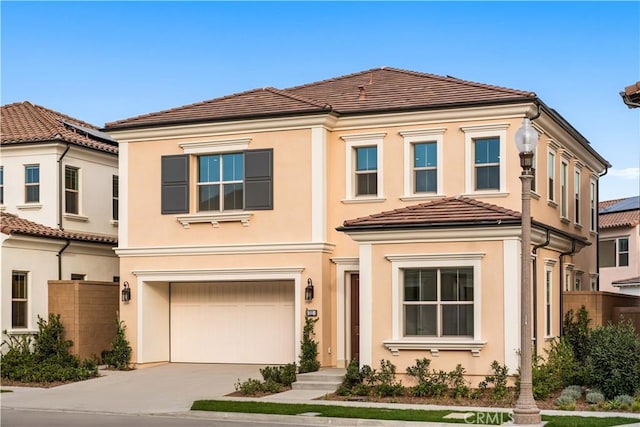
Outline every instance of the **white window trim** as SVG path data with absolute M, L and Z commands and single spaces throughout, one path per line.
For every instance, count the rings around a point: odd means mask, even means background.
M 555 145 L 550 142 L 548 146 L 546 164 L 546 171 L 547 169 L 545 184 L 547 194 L 547 198 L 548 202 L 557 207 L 556 198 L 556 185 L 557 187 L 556 173 L 557 151 L 554 147 Z M 553 179 L 553 193 L 549 195 L 549 179 Z M 552 168 L 549 168 L 549 164 L 550 156 L 553 156 L 553 163 Z
M 569 218 L 569 193 L 568 189 L 569 185 L 569 161 L 564 158 L 561 160 L 560 173 L 560 218 L 568 222 Z
M 13 299 L 13 292 L 11 289 L 10 291 L 11 299 L 10 297 L 11 306 L 9 323 L 11 326 L 10 331 L 14 331 L 14 334 L 28 333 L 32 325 L 31 318 L 31 300 L 32 290 L 31 285 L 32 279 L 30 271 L 20 270 L 11 270 L 11 285 L 13 288 L 13 275 L 16 273 L 24 274 L 26 283 L 26 298 L 22 299 Z M 13 301 L 24 301 L 26 305 L 25 323 L 26 323 L 25 327 L 13 327 Z
M 63 183 L 64 197 L 63 201 L 64 205 L 63 209 L 65 218 L 73 220 L 82 221 L 88 221 L 88 218 L 82 215 L 83 210 L 82 207 L 82 196 L 83 192 L 82 185 L 82 168 L 70 165 L 65 165 L 64 173 L 65 173 Z M 66 183 L 66 172 L 67 168 L 76 170 L 77 174 L 77 181 L 78 187 L 76 191 L 77 195 L 78 211 L 77 213 L 66 212 L 66 194 L 67 190 Z
M 404 190 L 402 200 L 409 199 L 423 199 L 435 197 L 440 197 L 444 194 L 443 189 L 443 148 L 444 134 L 447 128 L 434 128 L 430 129 L 425 129 L 401 131 L 398 133 L 404 138 Z M 437 188 L 435 193 L 414 193 L 414 168 L 413 164 L 414 154 L 413 145 L 420 143 L 431 143 L 436 142 L 437 166 L 436 165 L 437 176 Z
M 40 163 L 34 163 L 32 164 L 24 164 L 24 170 L 25 174 L 24 176 L 25 180 L 24 185 L 24 204 L 21 206 L 41 206 L 40 194 L 41 186 L 40 174 L 41 172 Z M 26 170 L 31 167 L 37 167 L 38 173 L 38 181 L 33 183 L 27 183 Z M 34 187 L 38 186 L 38 200 L 30 202 L 27 199 L 28 187 Z
M 576 164 L 574 171 L 574 188 L 573 195 L 574 205 L 573 210 L 574 224 L 580 226 L 582 223 L 581 218 L 583 214 L 582 203 L 581 180 L 582 177 L 581 172 L 581 168 L 579 164 Z M 576 209 L 578 210 L 577 215 L 576 214 Z
M 234 184 L 242 184 L 244 193 L 244 186 L 245 182 L 244 177 L 240 180 L 232 180 L 224 181 L 224 161 L 223 156 L 236 155 L 242 156 L 243 168 L 244 166 L 245 157 L 243 153 L 231 152 L 227 153 L 219 153 L 215 154 L 211 153 L 207 154 L 196 155 L 198 163 L 195 183 L 196 187 L 197 208 L 199 208 L 200 186 L 218 186 L 219 188 L 220 200 L 218 209 L 212 210 L 203 210 L 197 212 L 207 212 L 209 213 L 214 212 L 223 213 L 236 210 L 234 209 L 225 209 L 224 202 L 224 186 Z M 199 162 L 201 158 L 207 156 L 219 156 L 220 161 L 218 181 L 199 181 L 200 166 Z M 244 200 L 243 202 L 243 210 L 244 208 Z
M 467 195 L 492 194 L 498 193 L 503 194 L 507 194 L 506 179 L 506 144 L 508 123 L 499 123 L 487 125 L 461 127 L 460 130 L 465 133 L 465 192 Z M 499 157 L 500 163 L 499 168 L 500 188 L 497 190 L 475 190 L 475 166 L 474 143 L 475 139 L 490 138 L 493 137 L 498 137 L 500 146 Z
M 485 256 L 484 252 L 469 253 L 416 254 L 408 255 L 388 255 L 384 257 L 392 263 L 392 339 L 382 341 L 385 346 L 394 356 L 398 355 L 400 350 L 429 350 L 432 356 L 438 356 L 440 350 L 462 350 L 471 351 L 474 356 L 479 356 L 479 352 L 487 343 L 481 339 L 481 297 L 482 293 L 481 280 L 481 260 Z M 404 337 L 402 329 L 403 323 L 403 312 L 402 308 L 403 294 L 403 270 L 410 268 L 442 268 L 445 267 L 473 267 L 474 277 L 474 331 L 473 338 L 457 338 L 453 337 L 439 338 Z
M 364 201 L 362 202 L 384 201 L 384 192 L 383 188 L 384 180 L 384 173 L 383 140 L 386 135 L 386 133 L 375 133 L 348 135 L 343 135 L 339 137 L 345 141 L 345 197 L 344 202 Z M 368 146 L 375 146 L 377 150 L 377 195 L 356 196 L 354 179 L 355 173 L 355 148 Z
M 547 258 L 548 259 L 544 259 L 544 314 L 544 331 L 545 339 L 553 338 L 553 316 L 554 312 L 553 307 L 553 301 L 554 289 L 553 285 L 554 271 L 556 260 Z M 550 289 L 547 293 L 547 275 L 550 271 L 551 276 Z M 550 307 L 548 318 L 546 310 L 548 303 Z M 551 301 L 548 301 L 547 294 L 549 294 Z M 551 330 L 551 334 L 547 334 L 547 330 Z
M 589 222 L 590 232 L 595 233 L 597 232 L 598 218 L 598 207 L 596 202 L 597 198 L 597 182 L 595 177 L 591 177 L 590 182 L 589 193 Z
M 190 224 L 199 223 L 210 223 L 214 228 L 218 228 L 220 222 L 241 222 L 244 227 L 248 227 L 250 218 L 253 216 L 253 213 L 245 211 L 228 211 L 224 212 L 206 211 L 208 212 L 183 215 L 176 216 L 177 221 L 186 229 L 190 229 Z
M 248 149 L 252 138 L 236 138 L 234 139 L 228 139 L 209 141 L 188 142 L 179 144 L 179 145 L 183 150 L 184 154 L 191 154 L 195 155 L 206 154 L 212 154 L 227 153 L 237 151 L 244 151 Z

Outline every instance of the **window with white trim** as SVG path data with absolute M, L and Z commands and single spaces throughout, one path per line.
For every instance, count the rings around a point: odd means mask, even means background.
M 446 127 L 404 131 L 400 132 L 404 139 L 404 197 L 411 198 L 432 197 L 443 193 L 442 186 L 442 155 L 443 137 Z
M 81 281 L 86 280 L 86 274 L 71 273 L 71 280 L 76 280 Z
M 561 208 L 561 218 L 568 218 L 568 165 L 565 161 L 561 161 L 561 180 L 560 184 L 561 192 L 561 202 L 560 200 Z
M 119 175 L 113 175 L 112 178 L 112 220 L 118 221 L 119 217 Z
M 597 228 L 598 215 L 596 203 L 596 183 L 592 178 L 590 181 L 590 198 L 589 202 L 590 206 L 590 231 L 596 232 Z
M 580 208 L 581 198 L 580 194 L 581 174 L 579 170 L 576 170 L 574 176 L 574 220 L 575 224 L 581 224 L 581 220 L 580 218 L 581 212 Z
M 506 130 L 510 124 L 494 124 L 464 127 L 460 128 L 465 134 L 465 190 L 466 194 L 483 193 L 505 193 L 507 189 L 506 184 L 506 167 L 504 159 L 506 158 Z
M 545 336 L 550 337 L 552 332 L 552 308 L 553 286 L 553 272 L 550 266 L 545 269 Z
M 383 139 L 386 133 L 376 133 L 374 134 L 366 134 L 344 135 L 340 137 L 345 141 L 346 180 L 345 197 L 345 202 L 371 201 L 373 199 L 382 199 L 383 195 L 383 171 L 382 167 L 383 163 Z
M 549 201 L 555 201 L 555 151 L 550 149 L 548 153 L 547 175 L 547 179 L 548 185 L 547 184 L 548 198 Z
M 535 193 L 537 193 L 537 186 L 536 182 L 537 182 L 536 168 L 537 160 L 537 149 L 536 147 L 533 151 L 531 174 L 533 175 L 533 179 L 531 179 L 531 191 Z
M 38 164 L 33 165 L 25 165 L 25 203 L 38 203 L 40 200 L 40 168 Z
M 600 248 L 599 265 L 601 268 L 614 267 L 624 267 L 629 266 L 629 237 L 619 237 L 621 238 L 602 240 L 599 242 Z
M 437 142 L 425 142 L 423 143 L 417 143 L 413 144 L 413 158 L 414 162 L 413 169 L 413 192 L 417 194 L 422 193 L 437 193 L 438 186 L 437 169 L 438 165 L 437 158 Z
M 242 153 L 226 153 L 228 154 L 205 155 L 198 157 L 198 179 L 197 183 L 198 191 L 198 211 L 213 211 L 240 210 L 244 208 L 244 157 Z
M 65 166 L 65 213 L 72 214 L 79 214 L 79 169 L 74 167 Z
M 0 166 L 0 204 L 4 204 L 4 167 L 2 166 Z
M 580 291 L 582 290 L 583 272 L 577 271 L 576 270 L 575 277 L 574 288 L 576 291 Z
M 28 273 L 23 271 L 12 271 L 12 310 L 11 314 L 12 318 L 12 329 L 27 328 L 28 326 Z
M 461 268 L 441 268 L 409 269 L 403 270 L 403 287 L 404 291 L 403 306 L 404 337 L 424 336 L 433 337 L 473 337 L 474 323 L 474 293 L 473 267 L 463 267 Z

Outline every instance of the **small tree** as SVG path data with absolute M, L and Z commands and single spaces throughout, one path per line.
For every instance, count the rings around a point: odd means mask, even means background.
M 585 363 L 589 350 L 589 341 L 591 331 L 589 327 L 590 320 L 586 308 L 583 304 L 580 309 L 575 314 L 576 319 L 574 322 L 574 311 L 570 310 L 565 314 L 563 336 L 572 348 L 576 360 L 581 364 Z
M 112 343 L 112 349 L 103 351 L 102 354 L 103 363 L 107 364 L 109 368 L 114 368 L 120 370 L 124 370 L 128 369 L 130 362 L 132 350 L 126 337 L 125 331 L 126 329 L 124 322 L 116 318 L 117 331 Z
M 318 353 L 318 343 L 313 339 L 314 333 L 314 329 L 315 323 L 319 320 L 317 318 L 306 317 L 305 324 L 303 331 L 303 336 L 301 344 L 301 348 L 299 372 L 302 373 L 319 371 L 320 364 L 317 359 Z

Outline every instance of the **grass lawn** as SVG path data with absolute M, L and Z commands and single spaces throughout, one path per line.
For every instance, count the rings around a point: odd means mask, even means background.
M 267 402 L 214 400 L 199 400 L 192 405 L 191 410 L 226 412 L 255 413 L 285 415 L 298 415 L 308 413 L 315 413 L 322 417 L 349 418 L 433 422 L 500 425 L 511 420 L 509 412 L 478 412 L 466 411 L 395 409 L 391 408 L 372 408 L 307 404 L 291 404 Z M 637 418 L 612 417 L 608 418 L 572 416 L 543 416 L 543 420 L 548 422 L 545 427 L 603 427 L 616 426 L 639 422 Z M 457 419 L 443 418 L 451 413 L 472 414 L 465 418 Z

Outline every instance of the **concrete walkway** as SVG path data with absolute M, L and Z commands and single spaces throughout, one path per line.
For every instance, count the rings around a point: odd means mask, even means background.
M 234 384 L 249 378 L 262 379 L 259 370 L 262 366 L 244 365 L 187 364 L 172 363 L 125 372 L 117 371 L 101 371 L 102 377 L 48 389 L 21 387 L 2 387 L 14 392 L 0 394 L 1 408 L 147 415 L 158 414 L 194 418 L 253 420 L 257 421 L 266 419 L 284 424 L 291 422 L 300 422 L 300 416 L 275 416 L 256 414 L 238 414 L 189 411 L 194 400 L 219 399 L 248 400 L 248 398 L 236 398 L 224 396 L 235 390 Z M 286 392 L 253 400 L 289 403 L 311 403 L 316 404 L 405 409 L 440 409 L 469 412 L 486 411 L 499 411 L 510 412 L 510 409 L 382 403 L 366 402 L 340 402 L 314 399 L 324 396 L 325 391 L 303 390 L 292 390 Z M 451 424 L 403 422 L 392 422 L 369 420 L 315 418 L 306 416 L 303 422 L 312 425 L 340 425 L 349 426 L 380 425 L 397 426 L 408 425 L 451 426 Z M 618 416 L 639 419 L 635 426 L 640 426 L 640 414 L 592 412 L 542 411 L 546 415 L 576 415 L 598 417 L 609 417 Z

